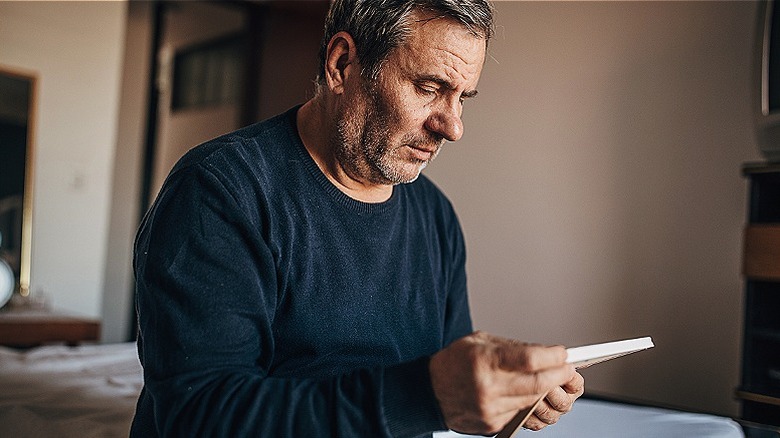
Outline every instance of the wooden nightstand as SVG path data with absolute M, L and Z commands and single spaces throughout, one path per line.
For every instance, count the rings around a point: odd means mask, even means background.
M 27 348 L 50 343 L 63 343 L 73 346 L 83 342 L 98 341 L 100 332 L 100 322 L 97 320 L 60 314 L 45 310 L 33 310 L 12 308 L 0 310 L 0 345 L 18 348 Z

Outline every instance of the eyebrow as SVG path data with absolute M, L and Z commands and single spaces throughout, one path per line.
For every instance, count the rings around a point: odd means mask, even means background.
M 417 78 L 417 82 L 431 82 L 435 83 L 441 87 L 449 90 L 453 90 L 454 88 L 450 82 L 440 77 L 432 75 L 424 75 Z M 475 88 L 474 90 L 468 90 L 461 93 L 461 98 L 472 98 L 477 96 L 478 92 Z

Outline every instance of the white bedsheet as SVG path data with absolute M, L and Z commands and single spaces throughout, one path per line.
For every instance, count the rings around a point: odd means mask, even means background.
M 711 415 L 699 414 L 586 399 L 581 399 L 576 402 L 572 411 L 562 417 L 559 422 L 538 432 L 523 430 L 516 436 L 531 438 L 688 438 L 740 438 L 744 437 L 741 427 L 732 419 Z M 434 434 L 434 438 L 463 438 L 471 436 L 448 432 Z
M 134 343 L 76 346 L 56 346 L 42 347 L 22 352 L 0 347 L 0 437 L 28 438 L 51 437 L 64 438 L 127 437 L 134 412 L 137 398 L 142 386 L 142 374 Z M 738 424 L 728 418 L 582 399 L 575 404 L 575 409 L 563 417 L 559 423 L 540 432 L 523 431 L 518 436 L 532 438 L 660 438 L 740 438 L 744 436 Z M 451 432 L 436 433 L 433 438 L 453 438 L 466 436 Z
M 134 342 L 121 344 L 89 345 L 76 347 L 48 346 L 22 352 L 0 347 L 0 437 L 36 438 L 40 437 L 75 438 L 104 437 L 127 437 L 134 412 L 137 398 L 142 386 L 142 376 Z

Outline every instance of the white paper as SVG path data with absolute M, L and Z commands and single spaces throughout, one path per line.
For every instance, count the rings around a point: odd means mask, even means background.
M 654 347 L 651 337 L 643 337 L 641 338 L 631 339 L 577 347 L 567 349 L 568 356 L 567 363 L 574 364 L 577 369 L 585 368 L 594 364 L 602 362 L 636 352 L 648 349 Z

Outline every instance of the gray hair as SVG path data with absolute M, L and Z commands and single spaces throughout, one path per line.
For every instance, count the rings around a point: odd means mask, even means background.
M 340 31 L 345 31 L 351 35 L 356 45 L 357 55 L 362 67 L 361 76 L 374 81 L 378 76 L 383 62 L 391 50 L 404 44 L 411 32 L 411 15 L 416 10 L 427 11 L 440 16 L 454 19 L 467 28 L 471 34 L 478 38 L 483 38 L 487 42 L 494 34 L 493 7 L 485 0 L 335 0 L 330 7 L 325 23 L 324 34 L 320 48 L 320 66 L 317 81 L 318 86 L 324 85 L 325 59 L 327 47 L 332 37 Z

